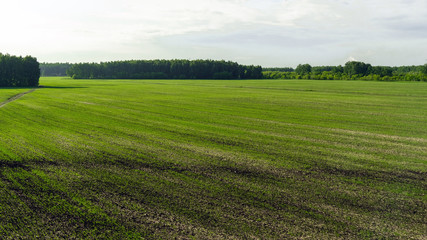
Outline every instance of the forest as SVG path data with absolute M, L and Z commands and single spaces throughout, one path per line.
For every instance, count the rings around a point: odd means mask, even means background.
M 427 81 L 427 64 L 419 66 L 402 66 L 398 67 L 382 66 L 373 66 L 367 63 L 356 61 L 349 61 L 343 66 L 312 66 L 309 64 L 299 64 L 293 72 L 286 68 L 282 69 L 276 69 L 272 68 L 263 70 L 263 79 L 301 79 L 324 80 L 359 80 L 382 81 Z
M 204 60 L 132 60 L 130 61 L 121 61 L 94 63 L 80 63 L 72 65 L 67 71 L 67 75 L 75 79 L 262 79 L 262 70 L 261 66 L 249 66 L 241 65 L 235 62 L 228 61 Z
M 0 87 L 31 87 L 38 86 L 39 82 L 40 74 L 39 64 L 36 58 L 29 56 L 23 57 L 19 56 L 14 56 L 7 54 L 0 54 Z
M 44 62 L 40 64 L 40 70 L 41 76 L 67 76 L 66 71 L 74 64 L 68 63 L 46 63 Z
M 312 66 L 309 64 L 299 64 L 295 69 L 291 67 L 275 67 L 245 66 L 229 61 L 197 60 L 193 61 L 187 60 L 136 60 L 132 61 L 120 61 L 100 63 L 80 63 L 76 64 L 66 63 L 40 63 L 41 76 L 67 76 L 67 75 L 76 79 L 87 78 L 109 78 L 114 79 L 127 78 L 134 79 L 138 78 L 143 79 L 253 79 L 301 79 L 324 80 L 359 80 L 382 81 L 427 81 L 427 64 L 416 66 L 372 66 L 371 64 L 357 61 L 349 61 L 344 66 L 340 65 L 336 66 Z

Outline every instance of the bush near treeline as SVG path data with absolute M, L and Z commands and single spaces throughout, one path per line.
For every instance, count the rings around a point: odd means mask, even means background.
M 68 76 L 77 79 L 262 79 L 262 70 L 261 66 L 246 66 L 230 61 L 202 60 L 131 60 L 129 61 L 120 61 L 96 63 L 84 63 L 74 64 L 67 72 Z
M 40 74 L 39 64 L 36 58 L 30 56 L 22 57 L 12 56 L 8 54 L 5 55 L 0 53 L 0 87 L 33 87 L 38 86 L 39 82 Z
M 362 80 L 385 81 L 427 81 L 427 64 L 419 66 L 402 66 L 398 67 L 382 66 L 372 66 L 366 63 L 355 61 L 351 61 L 342 66 L 315 66 L 313 67 L 308 64 L 301 64 L 293 71 L 263 71 L 263 79 L 302 79 L 325 80 Z

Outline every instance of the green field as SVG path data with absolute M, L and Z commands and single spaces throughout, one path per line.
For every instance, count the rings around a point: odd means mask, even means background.
M 209 80 L 76 80 L 56 78 L 41 78 L 40 84 L 44 86 L 0 107 L 0 235 L 2 239 L 65 238 L 92 239 L 169 239 L 174 238 L 195 239 L 427 239 L 427 83 L 393 82 L 274 80 L 217 81 Z M 0 89 L 0 103 L 30 89 Z

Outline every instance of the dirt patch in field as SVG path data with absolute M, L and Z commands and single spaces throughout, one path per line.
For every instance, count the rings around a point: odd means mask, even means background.
M 27 94 L 35 91 L 37 89 L 35 88 L 33 89 L 32 89 L 26 92 L 22 93 L 20 93 L 11 97 L 7 100 L 3 102 L 0 103 L 0 108 L 1 108 L 9 103 L 18 99 Z

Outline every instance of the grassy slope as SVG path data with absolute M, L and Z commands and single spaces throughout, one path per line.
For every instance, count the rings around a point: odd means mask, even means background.
M 189 237 L 218 239 L 247 238 L 279 239 L 288 238 L 406 238 L 423 239 L 427 237 L 425 226 L 427 214 L 427 83 L 389 83 L 350 81 L 266 81 L 162 81 L 74 80 L 42 77 L 41 84 L 46 86 L 0 108 L 0 235 L 15 238 L 19 236 L 36 236 L 94 238 L 110 237 L 121 238 L 158 238 Z M 0 101 L 26 89 L 0 89 Z

